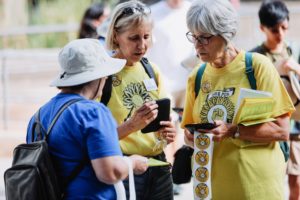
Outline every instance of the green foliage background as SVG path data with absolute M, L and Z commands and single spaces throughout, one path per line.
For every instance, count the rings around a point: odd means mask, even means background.
M 99 2 L 104 2 L 110 5 L 110 6 L 114 5 L 115 1 L 87 0 L 39 0 L 38 6 L 34 8 L 29 2 L 28 5 L 28 16 L 29 26 L 36 25 L 44 25 L 67 24 L 79 24 L 83 15 L 85 11 L 92 3 Z M 12 36 L 5 40 L 5 48 L 58 48 L 64 46 L 67 42 L 73 39 L 77 38 L 77 30 L 72 32 L 62 33 L 53 33 L 33 34 L 25 36 Z M 0 48 L 2 45 L 3 41 L 0 41 Z

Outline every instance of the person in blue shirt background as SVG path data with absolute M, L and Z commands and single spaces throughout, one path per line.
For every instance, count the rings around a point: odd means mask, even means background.
M 123 157 L 118 142 L 117 125 L 110 111 L 102 104 L 92 100 L 101 96 L 103 86 L 108 75 L 116 73 L 122 69 L 125 64 L 125 60 L 112 58 L 108 55 L 97 39 L 79 39 L 71 42 L 64 47 L 59 55 L 59 60 L 61 71 L 57 78 L 52 81 L 51 86 L 55 86 L 62 91 L 55 96 L 40 109 L 40 118 L 42 126 L 46 131 L 55 115 L 62 105 L 72 99 L 81 99 L 81 100 L 69 106 L 61 115 L 54 126 L 48 139 L 49 151 L 52 156 L 59 180 L 63 181 L 84 158 L 88 157 L 90 161 L 85 166 L 75 178 L 68 185 L 65 192 L 65 199 L 116 199 L 116 193 L 112 184 L 124 179 L 128 176 L 129 167 Z M 129 157 L 132 162 L 134 173 L 140 174 L 147 170 L 147 158 L 140 156 L 134 155 Z M 28 144 L 33 141 L 32 132 L 34 117 L 29 122 L 26 139 Z

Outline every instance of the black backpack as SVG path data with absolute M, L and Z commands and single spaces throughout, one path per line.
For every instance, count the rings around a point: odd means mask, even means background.
M 48 151 L 47 139 L 55 123 L 64 110 L 70 105 L 82 99 L 72 99 L 64 104 L 59 110 L 55 116 L 46 133 L 40 121 L 40 109 L 35 115 L 35 121 L 32 130 L 32 143 L 28 144 L 20 144 L 14 149 L 12 167 L 6 170 L 4 174 L 5 190 L 7 200 L 55 200 L 63 198 L 63 192 L 69 182 L 76 177 L 83 168 L 86 163 L 85 159 L 73 170 L 70 176 L 66 178 L 61 185 L 59 184 L 51 156 Z M 34 139 L 35 132 L 37 136 L 37 140 Z
M 172 169 L 172 173 L 173 183 L 176 184 L 180 184 L 189 183 L 191 179 L 192 173 L 192 163 L 191 161 L 194 150 L 193 148 L 186 145 L 183 145 L 182 147 L 177 150 L 174 156 L 174 161 Z

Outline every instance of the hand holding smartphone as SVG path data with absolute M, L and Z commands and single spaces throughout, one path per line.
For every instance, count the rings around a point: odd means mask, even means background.
M 186 123 L 185 128 L 187 128 L 192 135 L 194 132 L 195 131 L 200 130 L 198 129 L 209 130 L 216 128 L 218 126 L 213 123 L 197 123 L 195 124 L 187 124 Z
M 169 121 L 170 115 L 170 99 L 166 98 L 161 99 L 155 101 L 158 105 L 158 114 L 156 118 L 154 120 L 141 130 L 142 133 L 146 133 L 158 131 L 162 126 L 160 125 L 160 121 Z

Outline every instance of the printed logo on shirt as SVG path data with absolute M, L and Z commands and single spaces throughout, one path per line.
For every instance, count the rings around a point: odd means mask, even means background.
M 202 83 L 202 87 L 201 88 L 202 92 L 207 93 L 209 93 L 211 91 L 212 87 L 210 82 L 209 81 L 205 81 Z
M 117 75 L 113 75 L 112 78 L 112 85 L 115 87 L 119 86 L 122 82 L 122 81 L 121 77 Z
M 209 122 L 211 123 L 216 120 L 221 120 L 229 123 L 232 121 L 234 114 L 234 105 L 232 101 L 231 101 L 229 97 L 233 96 L 236 89 L 232 88 L 226 88 L 222 91 L 218 90 L 219 91 L 214 91 L 207 95 L 207 98 L 201 110 L 200 114 L 201 122 L 206 123 L 204 122 Z
M 153 100 L 146 90 L 144 86 L 140 83 L 131 83 L 127 85 L 123 92 L 123 104 L 129 111 L 128 115 L 124 121 L 126 121 L 131 115 L 133 110 L 138 108 L 142 106 L 144 102 Z

